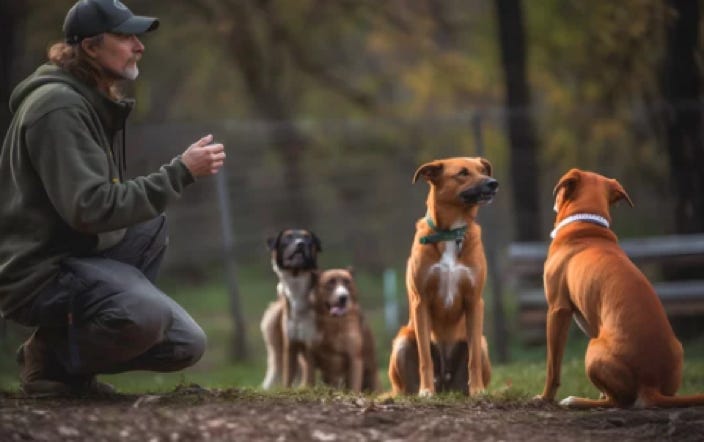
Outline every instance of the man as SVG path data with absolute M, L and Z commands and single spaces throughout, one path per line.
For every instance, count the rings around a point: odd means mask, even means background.
M 0 315 L 37 330 L 18 350 L 21 387 L 27 394 L 46 395 L 109 393 L 113 388 L 96 380 L 96 374 L 137 370 L 176 371 L 196 363 L 204 352 L 206 338 L 200 327 L 182 308 L 153 285 L 167 244 L 164 208 L 182 195 L 183 189 L 197 178 L 217 173 L 226 158 L 222 144 L 212 144 L 212 135 L 202 138 L 157 171 L 144 177 L 125 179 L 124 125 L 133 103 L 120 97 L 116 87 L 122 80 L 134 80 L 138 75 L 137 64 L 145 49 L 137 36 L 159 27 L 157 18 L 136 16 L 118 0 L 80 0 L 67 13 L 63 27 L 66 41 L 50 47 L 48 62 L 16 87 L 9 102 L 13 118 L 0 152 Z

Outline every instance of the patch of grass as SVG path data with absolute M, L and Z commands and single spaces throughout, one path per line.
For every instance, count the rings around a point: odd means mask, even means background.
M 205 330 L 209 340 L 205 356 L 197 365 L 178 373 L 133 372 L 100 377 L 126 393 L 159 393 L 172 391 L 178 386 L 194 383 L 207 388 L 234 388 L 265 394 L 258 389 L 265 373 L 266 357 L 258 322 L 266 306 L 274 299 L 275 279 L 270 269 L 245 267 L 239 270 L 239 289 L 241 303 L 245 318 L 249 356 L 248 361 L 232 362 L 231 353 L 233 324 L 229 313 L 230 307 L 225 278 L 215 274 L 206 285 L 193 285 L 174 280 L 164 281 L 160 286 L 186 309 Z M 491 382 L 486 396 L 475 399 L 499 402 L 525 401 L 542 391 L 545 378 L 545 346 L 524 346 L 514 340 L 510 348 L 512 362 L 501 365 L 494 363 Z M 371 274 L 357 272 L 358 285 L 363 296 L 361 300 L 368 321 L 375 335 L 379 375 L 384 391 L 389 390 L 389 381 L 386 373 L 392 337 L 385 331 L 381 278 Z M 562 367 L 562 383 L 557 398 L 573 395 L 595 397 L 599 394 L 586 377 L 583 361 L 587 340 L 574 332 L 570 337 Z M 704 337 L 685 343 L 686 355 L 681 394 L 704 392 Z M 14 361 L 14 350 L 30 331 L 10 326 L 8 336 L 0 341 L 0 390 L 17 390 L 17 370 Z M 304 397 L 329 394 L 325 388 L 307 391 L 292 390 L 274 392 L 284 397 Z M 438 401 L 468 400 L 458 395 L 438 395 Z

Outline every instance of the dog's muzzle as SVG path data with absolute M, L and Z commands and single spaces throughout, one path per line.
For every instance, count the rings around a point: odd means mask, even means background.
M 345 294 L 345 296 L 341 296 L 337 298 L 335 303 L 329 306 L 329 311 L 332 316 L 343 316 L 347 311 L 348 298 Z
M 487 178 L 477 185 L 466 190 L 460 193 L 460 197 L 464 203 L 470 205 L 479 204 L 481 205 L 488 204 L 492 201 L 498 190 L 499 185 L 498 181 L 492 178 Z
M 315 259 L 313 250 L 314 246 L 313 244 L 302 240 L 297 240 L 297 242 L 287 247 L 282 253 L 282 263 L 285 268 L 311 268 L 315 266 Z

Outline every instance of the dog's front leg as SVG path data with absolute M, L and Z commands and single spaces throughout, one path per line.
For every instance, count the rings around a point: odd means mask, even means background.
M 411 308 L 412 319 L 415 326 L 419 359 L 419 375 L 420 379 L 419 396 L 430 396 L 435 393 L 434 374 L 434 370 L 430 347 L 431 324 L 426 305 L 421 301 L 419 293 L 412 298 L 413 300 Z
M 350 362 L 350 366 L 348 371 L 347 384 L 348 388 L 355 393 L 359 393 L 362 389 L 363 377 L 363 359 L 361 356 L 361 349 L 360 352 L 355 352 L 349 356 Z
M 552 402 L 560 385 L 561 369 L 561 364 L 567 339 L 572 313 L 572 307 L 558 304 L 548 306 L 546 333 L 547 335 L 547 349 L 546 380 L 543 393 L 536 398 L 541 400 Z
M 297 359 L 297 348 L 295 344 L 286 339 L 284 348 L 283 357 L 283 383 L 284 387 L 289 388 L 292 386 L 293 380 L 295 376 L 298 362 Z
M 482 373 L 482 355 L 481 342 L 483 326 L 483 315 L 484 303 L 480 296 L 476 296 L 470 302 L 466 311 L 466 322 L 465 320 L 468 350 L 468 358 L 467 367 L 469 376 L 468 383 L 469 394 L 474 395 L 484 392 L 485 388 Z
M 310 345 L 306 345 L 306 347 L 303 351 L 302 378 L 302 386 L 307 387 L 313 387 L 315 380 L 315 373 L 314 356 L 312 348 Z

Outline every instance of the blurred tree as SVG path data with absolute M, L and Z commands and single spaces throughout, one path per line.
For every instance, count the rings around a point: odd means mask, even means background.
M 308 30 L 306 20 L 315 20 L 319 10 L 327 7 L 316 1 L 301 2 L 294 6 L 267 0 L 232 0 L 228 1 L 184 0 L 208 22 L 223 39 L 224 43 L 242 76 L 251 105 L 258 117 L 275 125 L 271 135 L 273 145 L 281 160 L 283 166 L 286 202 L 277 217 L 289 225 L 310 226 L 312 213 L 305 186 L 304 153 L 310 142 L 309 137 L 295 124 L 294 119 L 300 110 L 297 106 L 298 101 L 293 93 L 291 69 L 296 68 L 318 80 L 324 86 L 334 89 L 352 101 L 363 106 L 370 105 L 370 97 L 355 89 L 332 73 L 325 63 L 315 58 L 316 53 L 310 51 L 305 36 Z M 338 6 L 344 10 L 353 8 L 352 3 L 342 2 Z
M 510 170 L 514 208 L 516 212 L 514 219 L 515 239 L 519 241 L 537 240 L 541 237 L 542 229 L 539 193 L 540 166 L 538 162 L 538 149 L 533 120 L 532 107 L 526 69 L 526 40 L 521 0 L 497 0 L 495 4 L 498 18 L 499 37 L 506 89 L 506 96 L 505 100 L 511 149 Z
M 672 13 L 667 23 L 667 48 L 662 67 L 662 92 L 665 104 L 661 117 L 661 122 L 664 127 L 664 144 L 669 154 L 670 176 L 674 188 L 675 208 L 675 226 L 678 233 L 704 232 L 704 129 L 703 124 L 704 110 L 701 98 L 702 87 L 701 42 L 700 30 L 702 17 L 700 1 L 687 0 L 667 0 Z

